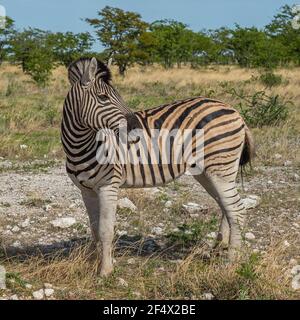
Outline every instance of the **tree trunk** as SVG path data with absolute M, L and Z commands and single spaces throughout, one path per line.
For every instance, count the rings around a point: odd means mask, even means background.
M 119 65 L 118 66 L 119 70 L 119 74 L 124 77 L 125 76 L 125 72 L 127 67 L 126 64 L 121 64 Z

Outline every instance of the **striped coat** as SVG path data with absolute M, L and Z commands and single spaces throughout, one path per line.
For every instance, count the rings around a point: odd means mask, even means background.
M 233 108 L 219 101 L 202 97 L 195 97 L 143 111 L 133 112 L 128 109 L 118 92 L 111 86 L 109 69 L 99 61 L 87 58 L 76 61 L 69 67 L 69 78 L 72 86 L 65 100 L 62 124 L 62 141 L 67 158 L 66 165 L 68 174 L 74 183 L 80 188 L 89 216 L 93 235 L 98 247 L 102 247 L 102 255 L 101 274 L 106 275 L 112 271 L 111 245 L 112 241 L 118 191 L 120 187 L 149 187 L 163 185 L 177 178 L 189 169 L 196 179 L 218 203 L 222 212 L 222 220 L 219 231 L 218 243 L 229 245 L 229 255 L 232 259 L 241 245 L 241 233 L 245 216 L 245 209 L 236 188 L 235 182 L 239 166 L 247 163 L 254 156 L 254 146 L 251 134 L 240 114 Z M 122 128 L 127 126 L 128 132 L 126 136 L 128 141 L 115 155 L 115 161 L 107 161 L 109 152 L 105 147 L 115 146 L 116 142 L 121 140 Z M 186 141 L 188 147 L 184 158 L 182 152 Z M 187 140 L 183 140 L 183 132 L 188 132 Z M 100 130 L 102 137 L 98 139 Z

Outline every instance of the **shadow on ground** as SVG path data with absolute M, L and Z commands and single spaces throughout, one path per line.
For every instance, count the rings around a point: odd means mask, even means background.
M 116 240 L 114 248 L 116 257 L 124 254 L 131 255 L 147 256 L 152 255 L 160 255 L 168 259 L 179 259 L 187 255 L 187 253 L 191 251 L 191 247 L 185 247 L 172 244 L 165 244 L 163 239 L 150 237 L 144 238 L 138 235 L 134 236 L 129 236 L 125 235 L 120 237 Z M 28 246 L 24 248 L 18 248 L 11 246 L 2 246 L 0 249 L 0 260 L 13 259 L 20 261 L 24 261 L 29 259 L 32 257 L 40 256 L 47 260 L 58 256 L 66 257 L 70 255 L 74 249 L 88 245 L 93 249 L 92 240 L 88 237 L 83 237 L 81 238 L 75 238 L 70 240 L 57 242 L 45 245 L 39 245 Z

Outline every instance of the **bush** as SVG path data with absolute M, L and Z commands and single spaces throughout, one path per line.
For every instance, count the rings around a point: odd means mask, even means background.
M 265 85 L 267 87 L 271 88 L 271 87 L 280 85 L 282 82 L 282 77 L 281 75 L 277 75 L 270 71 L 265 73 L 264 73 L 260 75 L 259 79 L 261 83 Z
M 288 106 L 291 102 L 285 100 L 277 95 L 273 95 L 269 96 L 263 91 L 259 91 L 249 96 L 245 95 L 242 93 L 239 94 L 232 88 L 231 93 L 234 97 L 239 99 L 240 101 L 236 106 L 237 109 L 239 109 L 241 114 L 249 126 L 254 127 L 272 126 L 277 125 L 281 122 L 287 119 L 288 113 Z

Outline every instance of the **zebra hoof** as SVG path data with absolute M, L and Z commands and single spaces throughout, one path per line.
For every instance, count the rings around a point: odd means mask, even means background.
M 222 234 L 223 233 L 218 233 L 215 244 L 213 248 L 214 249 L 218 249 L 227 250 L 229 246 L 229 241 L 225 239 L 224 238 Z
M 110 267 L 101 267 L 100 272 L 100 277 L 107 277 L 113 272 L 113 268 L 112 266 Z

